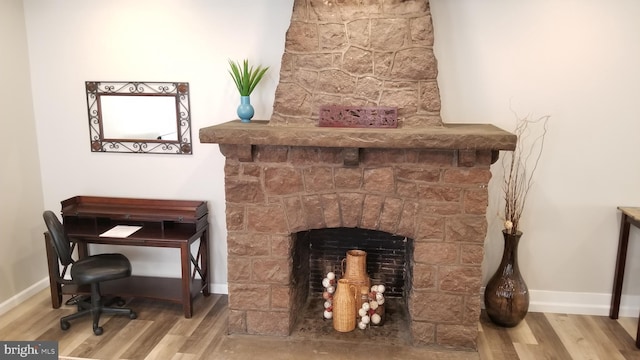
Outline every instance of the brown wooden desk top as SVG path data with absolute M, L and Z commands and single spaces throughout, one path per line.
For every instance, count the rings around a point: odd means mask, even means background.
M 619 206 L 618 209 L 626 215 L 633 219 L 635 221 L 640 221 L 640 207 L 625 207 Z

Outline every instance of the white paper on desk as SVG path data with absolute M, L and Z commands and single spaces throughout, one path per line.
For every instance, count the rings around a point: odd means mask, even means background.
M 101 237 L 124 238 L 126 238 L 143 227 L 141 226 L 121 225 L 117 225 L 112 228 L 99 235 Z

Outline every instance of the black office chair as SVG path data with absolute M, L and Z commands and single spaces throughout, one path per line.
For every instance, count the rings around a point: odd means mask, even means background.
M 100 290 L 100 283 L 105 281 L 123 278 L 131 276 L 131 265 L 128 259 L 122 254 L 99 254 L 76 260 L 72 259 L 72 249 L 68 238 L 61 223 L 53 212 L 48 210 L 43 213 L 43 217 L 49 232 L 51 244 L 55 251 L 61 264 L 65 267 L 71 265 L 70 274 L 72 279 L 66 279 L 57 272 L 56 281 L 62 284 L 91 285 L 91 301 L 78 301 L 78 312 L 61 318 L 60 325 L 62 330 L 67 330 L 70 326 L 69 321 L 88 314 L 93 316 L 93 331 L 95 335 L 103 334 L 103 328 L 99 326 L 100 313 L 121 314 L 128 315 L 130 319 L 134 319 L 138 316 L 133 310 L 126 308 L 117 308 L 105 306 L 102 300 Z

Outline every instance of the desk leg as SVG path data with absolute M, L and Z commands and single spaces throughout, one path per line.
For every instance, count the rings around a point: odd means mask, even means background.
M 62 301 L 62 289 L 61 284 L 56 281 L 60 270 L 57 256 L 54 250 L 51 245 L 49 237 L 50 237 L 49 233 L 45 231 L 44 235 L 45 241 L 45 246 L 48 265 L 49 277 L 50 282 L 51 302 L 53 308 L 60 308 Z
M 182 278 L 182 300 L 185 318 L 192 318 L 192 309 L 191 286 L 191 260 L 190 245 L 187 241 L 181 245 L 181 256 Z
M 629 239 L 630 223 L 626 214 L 623 213 L 621 220 L 619 240 L 613 288 L 611 304 L 609 317 L 612 319 L 618 319 L 620 305 L 623 280 L 625 269 L 626 259 Z
M 209 243 L 208 232 L 209 231 L 205 230 L 202 235 L 200 240 L 201 252 L 201 265 L 203 286 L 202 289 L 202 293 L 205 297 L 210 295 L 209 285 L 210 281 L 209 276 Z

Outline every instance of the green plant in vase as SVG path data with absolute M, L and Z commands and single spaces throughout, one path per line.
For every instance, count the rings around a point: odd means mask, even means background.
M 244 59 L 242 63 L 235 61 L 229 60 L 230 68 L 229 72 L 241 96 L 241 102 L 237 110 L 237 114 L 242 122 L 250 122 L 254 114 L 254 109 L 250 102 L 250 95 L 258 84 L 262 79 L 269 68 L 260 66 L 255 67 L 249 65 L 248 59 Z

